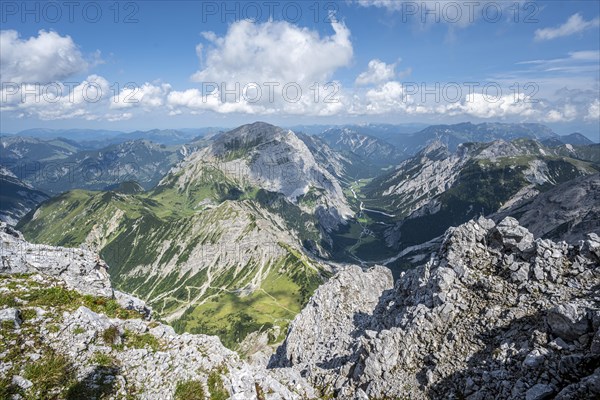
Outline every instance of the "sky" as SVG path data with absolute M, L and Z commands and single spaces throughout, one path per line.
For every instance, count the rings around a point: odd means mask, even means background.
M 30 128 L 95 128 L 125 130 L 237 125 L 258 120 L 284 125 L 302 124 L 395 123 L 453 123 L 465 121 L 535 122 L 547 124 L 559 133 L 581 132 L 600 141 L 600 1 L 462 1 L 352 0 L 333 2 L 308 1 L 258 1 L 242 2 L 206 1 L 40 2 L 2 1 L 0 8 L 0 113 L 0 131 L 10 133 Z

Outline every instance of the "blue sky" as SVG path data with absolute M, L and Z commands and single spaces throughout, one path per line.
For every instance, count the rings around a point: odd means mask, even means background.
M 579 130 L 593 137 L 598 135 L 600 20 L 600 1 L 466 2 L 360 0 L 335 2 L 233 2 L 151 1 L 118 3 L 118 14 L 113 2 L 81 2 L 70 19 L 68 3 L 26 2 L 3 2 L 1 11 L 2 31 L 0 70 L 3 89 L 1 131 L 10 132 L 33 127 L 96 127 L 124 130 L 189 127 L 213 125 L 230 126 L 260 119 L 287 125 L 298 123 L 409 122 L 440 123 L 466 121 L 542 122 L 561 133 Z M 80 93 L 91 88 L 102 92 L 95 102 Z M 270 99 L 265 81 L 278 84 Z M 49 95 L 60 86 L 61 96 L 49 100 Z M 222 89 L 235 89 L 238 81 L 240 89 L 225 96 Z M 335 8 L 333 22 L 328 16 L 330 8 Z M 299 101 L 294 95 L 298 87 L 302 92 Z M 129 81 L 134 85 L 119 93 Z M 291 92 L 283 93 L 284 84 Z

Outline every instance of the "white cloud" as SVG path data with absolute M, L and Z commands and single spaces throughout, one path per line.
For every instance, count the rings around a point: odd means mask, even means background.
M 387 64 L 377 59 L 372 59 L 374 60 L 369 61 L 367 71 L 362 72 L 356 79 L 355 83 L 358 85 L 363 85 L 374 84 L 386 81 L 389 81 L 395 77 L 395 70 L 396 64 Z
M 372 7 L 384 9 L 389 12 L 394 12 L 401 13 L 401 22 L 413 21 L 421 24 L 440 23 L 445 23 L 452 27 L 464 28 L 482 18 L 489 22 L 497 22 L 501 20 L 502 15 L 507 16 L 514 15 L 512 10 L 516 3 L 521 3 L 528 0 L 515 0 L 510 2 L 493 0 L 465 1 L 427 0 L 354 0 L 356 4 L 362 7 Z M 449 31 L 450 37 L 453 35 L 453 31 Z M 510 20 L 510 18 L 504 18 L 504 20 Z
M 17 93 L 9 94 L 5 91 L 2 95 L 2 110 L 16 111 L 23 117 L 35 117 L 41 120 L 56 120 L 78 118 L 83 118 L 89 120 L 95 120 L 100 118 L 98 110 L 106 110 L 110 89 L 110 85 L 106 79 L 97 75 L 90 75 L 83 81 L 74 86 L 67 85 L 63 83 L 52 83 L 51 85 L 23 84 Z
M 312 96 L 311 89 L 315 83 L 322 87 L 330 80 L 337 69 L 349 65 L 353 55 L 353 50 L 349 29 L 341 22 L 331 22 L 334 34 L 321 37 L 317 31 L 299 27 L 284 21 L 270 21 L 263 23 L 255 23 L 244 20 L 232 23 L 225 35 L 221 37 L 212 32 L 204 32 L 203 37 L 210 42 L 210 46 L 196 47 L 204 67 L 192 75 L 192 80 L 205 83 L 214 82 L 224 89 L 218 92 L 223 103 L 235 102 L 243 105 L 226 107 L 234 109 L 247 109 L 241 96 L 226 96 L 224 90 L 234 89 L 237 83 L 242 88 L 251 83 L 257 83 L 263 90 L 262 95 L 249 106 L 254 112 L 260 108 L 278 110 L 285 109 L 293 111 L 302 106 L 314 107 L 307 99 Z M 302 91 L 302 101 L 292 103 L 283 98 L 282 89 L 287 84 L 298 85 Z M 269 96 L 270 88 L 264 84 L 274 83 L 273 96 Z
M 566 104 L 562 107 L 557 109 L 552 109 L 546 113 L 545 118 L 544 116 L 544 121 L 549 122 L 566 122 L 574 120 L 577 116 L 577 110 L 575 106 L 571 104 Z
M 371 7 L 384 8 L 391 11 L 398 11 L 402 9 L 403 5 L 403 0 L 357 0 L 358 4 L 363 7 Z
M 394 81 L 390 81 L 376 88 L 367 91 L 365 95 L 365 108 L 367 113 L 374 113 L 378 114 L 385 113 L 405 108 L 407 100 L 404 90 L 400 82 Z
M 176 115 L 181 113 L 181 107 L 194 111 L 212 111 L 225 114 L 230 113 L 240 113 L 253 114 L 266 111 L 263 108 L 250 105 L 241 98 L 237 101 L 233 102 L 223 102 L 218 89 L 213 90 L 210 94 L 202 94 L 200 90 L 196 89 L 188 89 L 184 91 L 174 91 L 170 93 L 167 98 L 167 102 L 171 110 L 171 115 Z
M 462 102 L 451 104 L 437 108 L 437 111 L 447 112 L 450 115 L 457 115 L 464 114 L 480 118 L 502 118 L 511 116 L 528 117 L 534 116 L 537 113 L 531 100 L 521 93 L 517 95 L 511 94 L 492 99 L 481 93 L 471 93 L 466 95 Z
M 535 32 L 535 40 L 541 41 L 542 40 L 551 40 L 557 38 L 568 36 L 586 31 L 587 30 L 600 26 L 600 17 L 587 21 L 578 13 L 576 13 L 569 17 L 567 21 L 558 27 L 538 29 Z
M 599 99 L 595 99 L 589 106 L 587 111 L 587 115 L 584 118 L 585 120 L 590 121 L 596 121 L 600 120 L 600 101 Z
M 600 59 L 600 50 L 585 50 L 583 51 L 579 51 L 569 52 L 568 56 L 559 58 L 549 59 L 541 59 L 531 60 L 519 62 L 516 64 L 525 65 L 529 64 L 534 65 L 540 65 L 545 68 L 549 68 L 554 65 L 575 64 L 586 64 L 590 62 L 594 63 L 596 67 Z
M 25 40 L 20 38 L 18 32 L 11 30 L 2 30 L 0 34 L 0 74 L 3 82 L 26 83 L 45 83 L 62 80 L 85 70 L 88 66 L 80 51 L 70 36 L 60 36 L 57 32 L 40 30 L 37 37 L 31 37 Z
M 350 32 L 342 22 L 331 22 L 335 34 L 321 38 L 318 32 L 296 26 L 284 21 L 271 21 L 259 24 L 244 20 L 231 24 L 225 37 L 218 37 L 212 32 L 204 35 L 214 46 L 206 51 L 205 68 L 195 73 L 191 79 L 200 82 L 239 82 L 243 85 L 250 82 L 278 82 L 282 85 L 289 82 L 305 83 L 323 82 L 329 80 L 335 70 L 350 63 L 353 53 Z
M 110 108 L 115 109 L 131 108 L 139 106 L 144 107 L 149 109 L 163 106 L 165 98 L 171 90 L 171 85 L 167 84 L 156 85 L 146 82 L 140 87 L 124 87 L 118 95 L 114 96 L 111 100 Z
M 128 120 L 132 118 L 133 114 L 129 112 L 125 112 L 127 113 L 113 114 L 107 114 L 103 117 L 108 121 L 111 122 Z

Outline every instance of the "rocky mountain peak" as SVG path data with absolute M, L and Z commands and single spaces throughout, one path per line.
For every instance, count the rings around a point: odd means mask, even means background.
M 177 185 L 181 187 L 187 186 L 208 168 L 220 170 L 230 179 L 242 186 L 249 185 L 284 195 L 290 202 L 297 203 L 298 199 L 313 190 L 324 193 L 312 211 L 328 217 L 323 220 L 328 229 L 343 222 L 353 214 L 344 195 L 339 181 L 326 168 L 319 163 L 307 145 L 292 131 L 261 122 L 256 122 L 222 134 L 210 145 L 192 154 L 171 172 L 180 174 Z
M 262 144 L 275 140 L 281 140 L 285 138 L 289 132 L 279 127 L 263 122 L 255 122 L 255 123 L 243 125 L 230 131 L 219 134 L 215 138 L 214 150 L 216 154 L 224 156 L 228 151 L 241 148 L 249 150 Z

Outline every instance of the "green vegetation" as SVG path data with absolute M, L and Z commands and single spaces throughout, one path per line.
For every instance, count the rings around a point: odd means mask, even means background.
M 207 384 L 209 391 L 211 400 L 226 400 L 230 397 L 229 393 L 226 389 L 222 379 L 221 375 L 226 372 L 224 369 L 220 368 L 211 372 L 208 377 Z
M 261 144 L 264 139 L 260 137 L 254 139 L 249 141 L 234 137 L 233 139 L 225 142 L 224 145 L 226 152 L 222 157 L 222 161 L 229 161 L 241 158 L 248 155 L 249 151 L 258 145 Z
M 323 274 L 314 267 L 312 262 L 289 245 L 281 244 L 285 251 L 269 260 L 261 246 L 241 250 L 251 255 L 244 266 L 232 262 L 221 270 L 218 258 L 190 272 L 180 273 L 208 246 L 216 247 L 221 243 L 229 221 L 245 221 L 245 225 L 234 241 L 242 244 L 247 234 L 254 234 L 269 215 L 266 211 L 282 216 L 285 225 L 278 223 L 277 229 L 294 231 L 306 245 L 315 246 L 320 240 L 320 233 L 314 217 L 288 201 L 282 196 L 237 181 L 215 166 L 204 164 L 195 169 L 193 180 L 178 173 L 167 176 L 153 191 L 141 192 L 135 190 L 100 192 L 77 190 L 65 193 L 47 202 L 34 214 L 27 216 L 19 227 L 29 241 L 68 246 L 78 246 L 91 237 L 102 237 L 100 255 L 110 266 L 109 273 L 115 287 L 147 300 L 161 318 L 181 309 L 186 311 L 173 325 L 178 332 L 206 333 L 219 335 L 225 344 L 234 349 L 248 333 L 279 326 L 284 332 L 288 323 L 301 309 L 324 278 Z M 82 305 L 112 317 L 140 317 L 118 307 L 115 301 L 96 298 L 82 298 L 75 293 L 60 290 L 55 293 L 39 293 L 39 302 L 50 301 L 68 309 Z M 315 189 L 304 196 L 304 205 L 315 204 L 323 193 Z M 250 288 L 257 273 L 267 274 L 260 288 Z M 138 272 L 140 266 L 155 266 L 151 274 Z M 164 276 L 157 272 L 166 265 L 176 268 Z M 226 151 L 231 155 L 246 145 L 241 143 Z M 210 287 L 206 287 L 210 272 Z
M 281 331 L 285 332 L 288 324 L 304 306 L 312 294 L 324 279 L 325 275 L 311 266 L 306 257 L 295 251 L 277 261 L 259 289 L 243 297 L 225 290 L 218 291 L 202 304 L 189 307 L 180 319 L 172 324 L 177 331 L 218 335 L 226 346 L 233 349 L 237 348 L 238 343 L 250 332 L 259 331 L 264 331 L 276 325 L 280 327 Z M 242 287 L 237 282 L 235 276 L 222 278 L 222 283 L 231 288 Z
M 66 400 L 99 399 L 106 400 L 115 398 L 117 388 L 113 378 L 118 372 L 118 368 L 110 365 L 97 365 L 91 374 L 87 375 L 82 381 L 76 382 L 69 387 L 65 395 Z M 132 388 L 126 387 L 127 394 L 125 398 L 127 399 L 134 398 L 129 395 Z M 107 362 L 110 360 L 103 360 Z
M 21 394 L 22 390 L 16 385 L 12 384 L 12 377 L 8 377 L 4 378 L 0 378 L 0 399 L 8 399 L 12 398 L 12 396 L 17 394 Z
M 196 380 L 189 380 L 187 381 L 179 382 L 176 387 L 175 393 L 174 394 L 175 400 L 206 400 L 204 388 L 201 382 Z
M 108 311 L 118 315 L 120 311 L 108 305 L 107 299 L 97 299 L 92 296 L 83 296 L 78 293 L 56 285 L 61 283 L 55 280 L 41 283 L 25 275 L 11 275 L 8 282 L 2 281 L 2 287 L 9 289 L 8 293 L 3 294 L 8 298 L 18 298 L 22 300 L 18 306 L 23 321 L 19 330 L 14 329 L 13 325 L 0 327 L 0 350 L 3 362 L 9 366 L 5 376 L 21 375 L 33 383 L 33 387 L 25 391 L 13 385 L 10 380 L 0 380 L 0 398 L 10 398 L 14 393 L 28 399 L 87 399 L 91 398 L 102 399 L 114 398 L 115 390 L 115 381 L 110 379 L 118 372 L 117 360 L 107 354 L 96 352 L 90 360 L 94 370 L 80 381 L 76 380 L 74 367 L 69 357 L 52 349 L 42 337 L 43 327 L 53 333 L 59 332 L 60 326 L 57 322 L 63 311 L 72 311 L 81 305 L 87 305 L 94 308 L 99 312 Z M 54 316 L 54 322 L 47 322 L 40 327 L 37 318 L 36 306 L 47 310 L 47 316 Z M 114 327 L 103 333 L 104 340 L 115 341 L 119 331 Z M 40 354 L 40 358 L 36 360 L 22 356 L 33 352 Z M 76 326 L 72 329 L 75 334 L 85 333 L 82 327 Z
M 26 365 L 24 373 L 24 377 L 32 382 L 36 391 L 41 394 L 41 398 L 47 398 L 58 389 L 66 387 L 73 383 L 75 376 L 75 371 L 70 361 L 64 356 L 57 353 L 50 353 L 45 355 L 34 363 Z
M 114 299 L 102 298 L 89 295 L 82 295 L 76 291 L 57 286 L 48 288 L 35 288 L 25 291 L 17 291 L 5 296 L 14 300 L 15 297 L 21 298 L 28 301 L 27 305 L 30 307 L 36 306 L 45 307 L 54 307 L 58 309 L 73 310 L 81 306 L 89 307 L 94 312 L 105 314 L 112 318 L 119 318 L 123 319 L 140 318 L 140 313 L 122 308 Z
M 14 307 L 18 306 L 18 304 L 15 299 L 15 295 L 8 294 L 2 293 L 4 294 L 0 294 L 0 307 Z
M 120 337 L 120 333 L 118 328 L 116 326 L 112 325 L 111 326 L 103 331 L 102 336 L 103 341 L 107 344 L 111 346 L 115 344 Z
M 116 365 L 117 361 L 111 356 L 105 353 L 99 352 L 95 352 L 91 360 L 92 364 L 103 367 L 112 367 Z
M 162 343 L 154 336 L 149 333 L 139 334 L 126 330 L 123 336 L 123 340 L 124 344 L 131 348 L 142 349 L 147 348 L 155 352 L 161 350 L 163 347 Z

